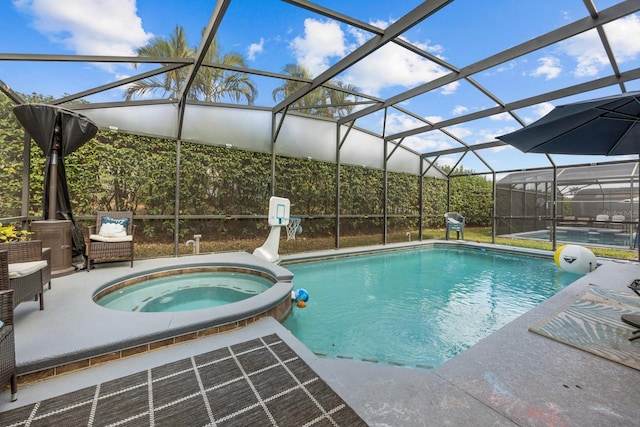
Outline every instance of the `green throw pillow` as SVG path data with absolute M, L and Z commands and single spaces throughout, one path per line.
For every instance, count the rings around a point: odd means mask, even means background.
M 125 229 L 127 229 L 129 224 L 129 218 L 115 218 L 107 216 L 103 216 L 101 222 L 103 224 L 107 223 L 118 224 L 122 225 Z

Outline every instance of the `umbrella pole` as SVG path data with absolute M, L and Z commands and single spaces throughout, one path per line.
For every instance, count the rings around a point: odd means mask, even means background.
M 58 165 L 59 151 L 61 147 L 61 130 L 58 124 L 55 125 L 54 131 L 49 174 L 49 189 L 48 212 L 47 220 L 55 220 L 57 217 L 57 189 L 58 173 L 57 169 Z

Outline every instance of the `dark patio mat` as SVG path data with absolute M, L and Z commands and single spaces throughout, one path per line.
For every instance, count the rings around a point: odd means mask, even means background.
M 98 426 L 115 425 L 138 426 L 304 426 L 366 426 L 363 420 L 286 344 L 274 334 L 185 359 L 2 413 L 0 417 L 2 425 L 59 426 Z
M 621 321 L 621 314 L 640 314 L 640 298 L 628 292 L 623 292 L 604 289 L 591 285 L 580 298 L 568 307 L 546 319 L 538 325 L 528 328 L 531 331 L 615 362 L 640 370 L 640 339 L 635 341 L 628 341 L 635 329 Z

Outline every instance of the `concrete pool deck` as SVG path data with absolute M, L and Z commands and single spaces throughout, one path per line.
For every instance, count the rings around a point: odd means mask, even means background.
M 569 286 L 552 298 L 526 313 L 437 369 L 430 371 L 380 365 L 364 362 L 318 358 L 275 320 L 266 318 L 239 329 L 182 343 L 19 387 L 18 401 L 9 403 L 9 390 L 0 393 L 0 412 L 87 386 L 200 353 L 275 332 L 332 387 L 368 424 L 375 426 L 467 425 L 540 425 L 595 426 L 599 425 L 636 426 L 640 424 L 640 372 L 530 332 L 528 328 L 558 308 L 574 300 L 589 283 L 606 288 L 629 291 L 626 285 L 640 276 L 640 267 L 637 263 L 604 261 L 598 269 Z M 45 292 L 45 311 L 38 311 L 36 302 L 24 302 L 16 308 L 16 340 L 18 365 L 44 358 L 63 347 L 85 348 L 95 342 L 103 342 L 101 334 L 73 333 L 81 323 L 90 324 L 96 320 L 87 316 L 73 295 L 87 293 L 86 288 L 96 289 L 94 284 L 133 272 L 125 262 L 99 266 L 89 273 L 83 271 L 53 280 L 53 288 Z M 133 334 L 150 326 L 146 324 L 129 323 L 126 327 L 102 318 L 100 327 L 111 334 Z M 191 262 L 193 257 L 135 261 L 133 269 L 143 271 L 168 263 Z M 315 254 L 283 255 L 283 261 L 307 259 Z M 338 254 L 346 251 L 322 251 L 322 255 Z M 390 249 L 406 246 L 398 244 L 380 247 Z M 511 249 L 503 246 L 494 246 L 499 249 Z

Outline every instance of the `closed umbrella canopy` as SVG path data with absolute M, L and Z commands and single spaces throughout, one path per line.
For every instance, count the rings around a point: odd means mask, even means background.
M 14 114 L 31 137 L 43 151 L 46 157 L 45 174 L 44 203 L 43 210 L 45 219 L 64 219 L 72 221 L 73 243 L 73 255 L 84 254 L 84 243 L 81 230 L 77 226 L 73 218 L 67 184 L 63 158 L 77 149 L 95 135 L 98 129 L 94 122 L 82 115 L 73 111 L 52 105 L 32 103 L 18 105 L 13 108 Z
M 59 154 L 63 157 L 73 152 L 95 135 L 98 127 L 87 117 L 76 112 L 53 105 L 32 103 L 14 106 L 13 112 L 26 130 L 47 156 L 52 150 L 54 131 L 57 123 L 60 127 L 61 145 Z
M 539 120 L 517 131 L 496 137 L 524 152 L 555 154 L 586 155 L 619 155 L 640 154 L 640 91 L 555 107 L 551 112 Z

